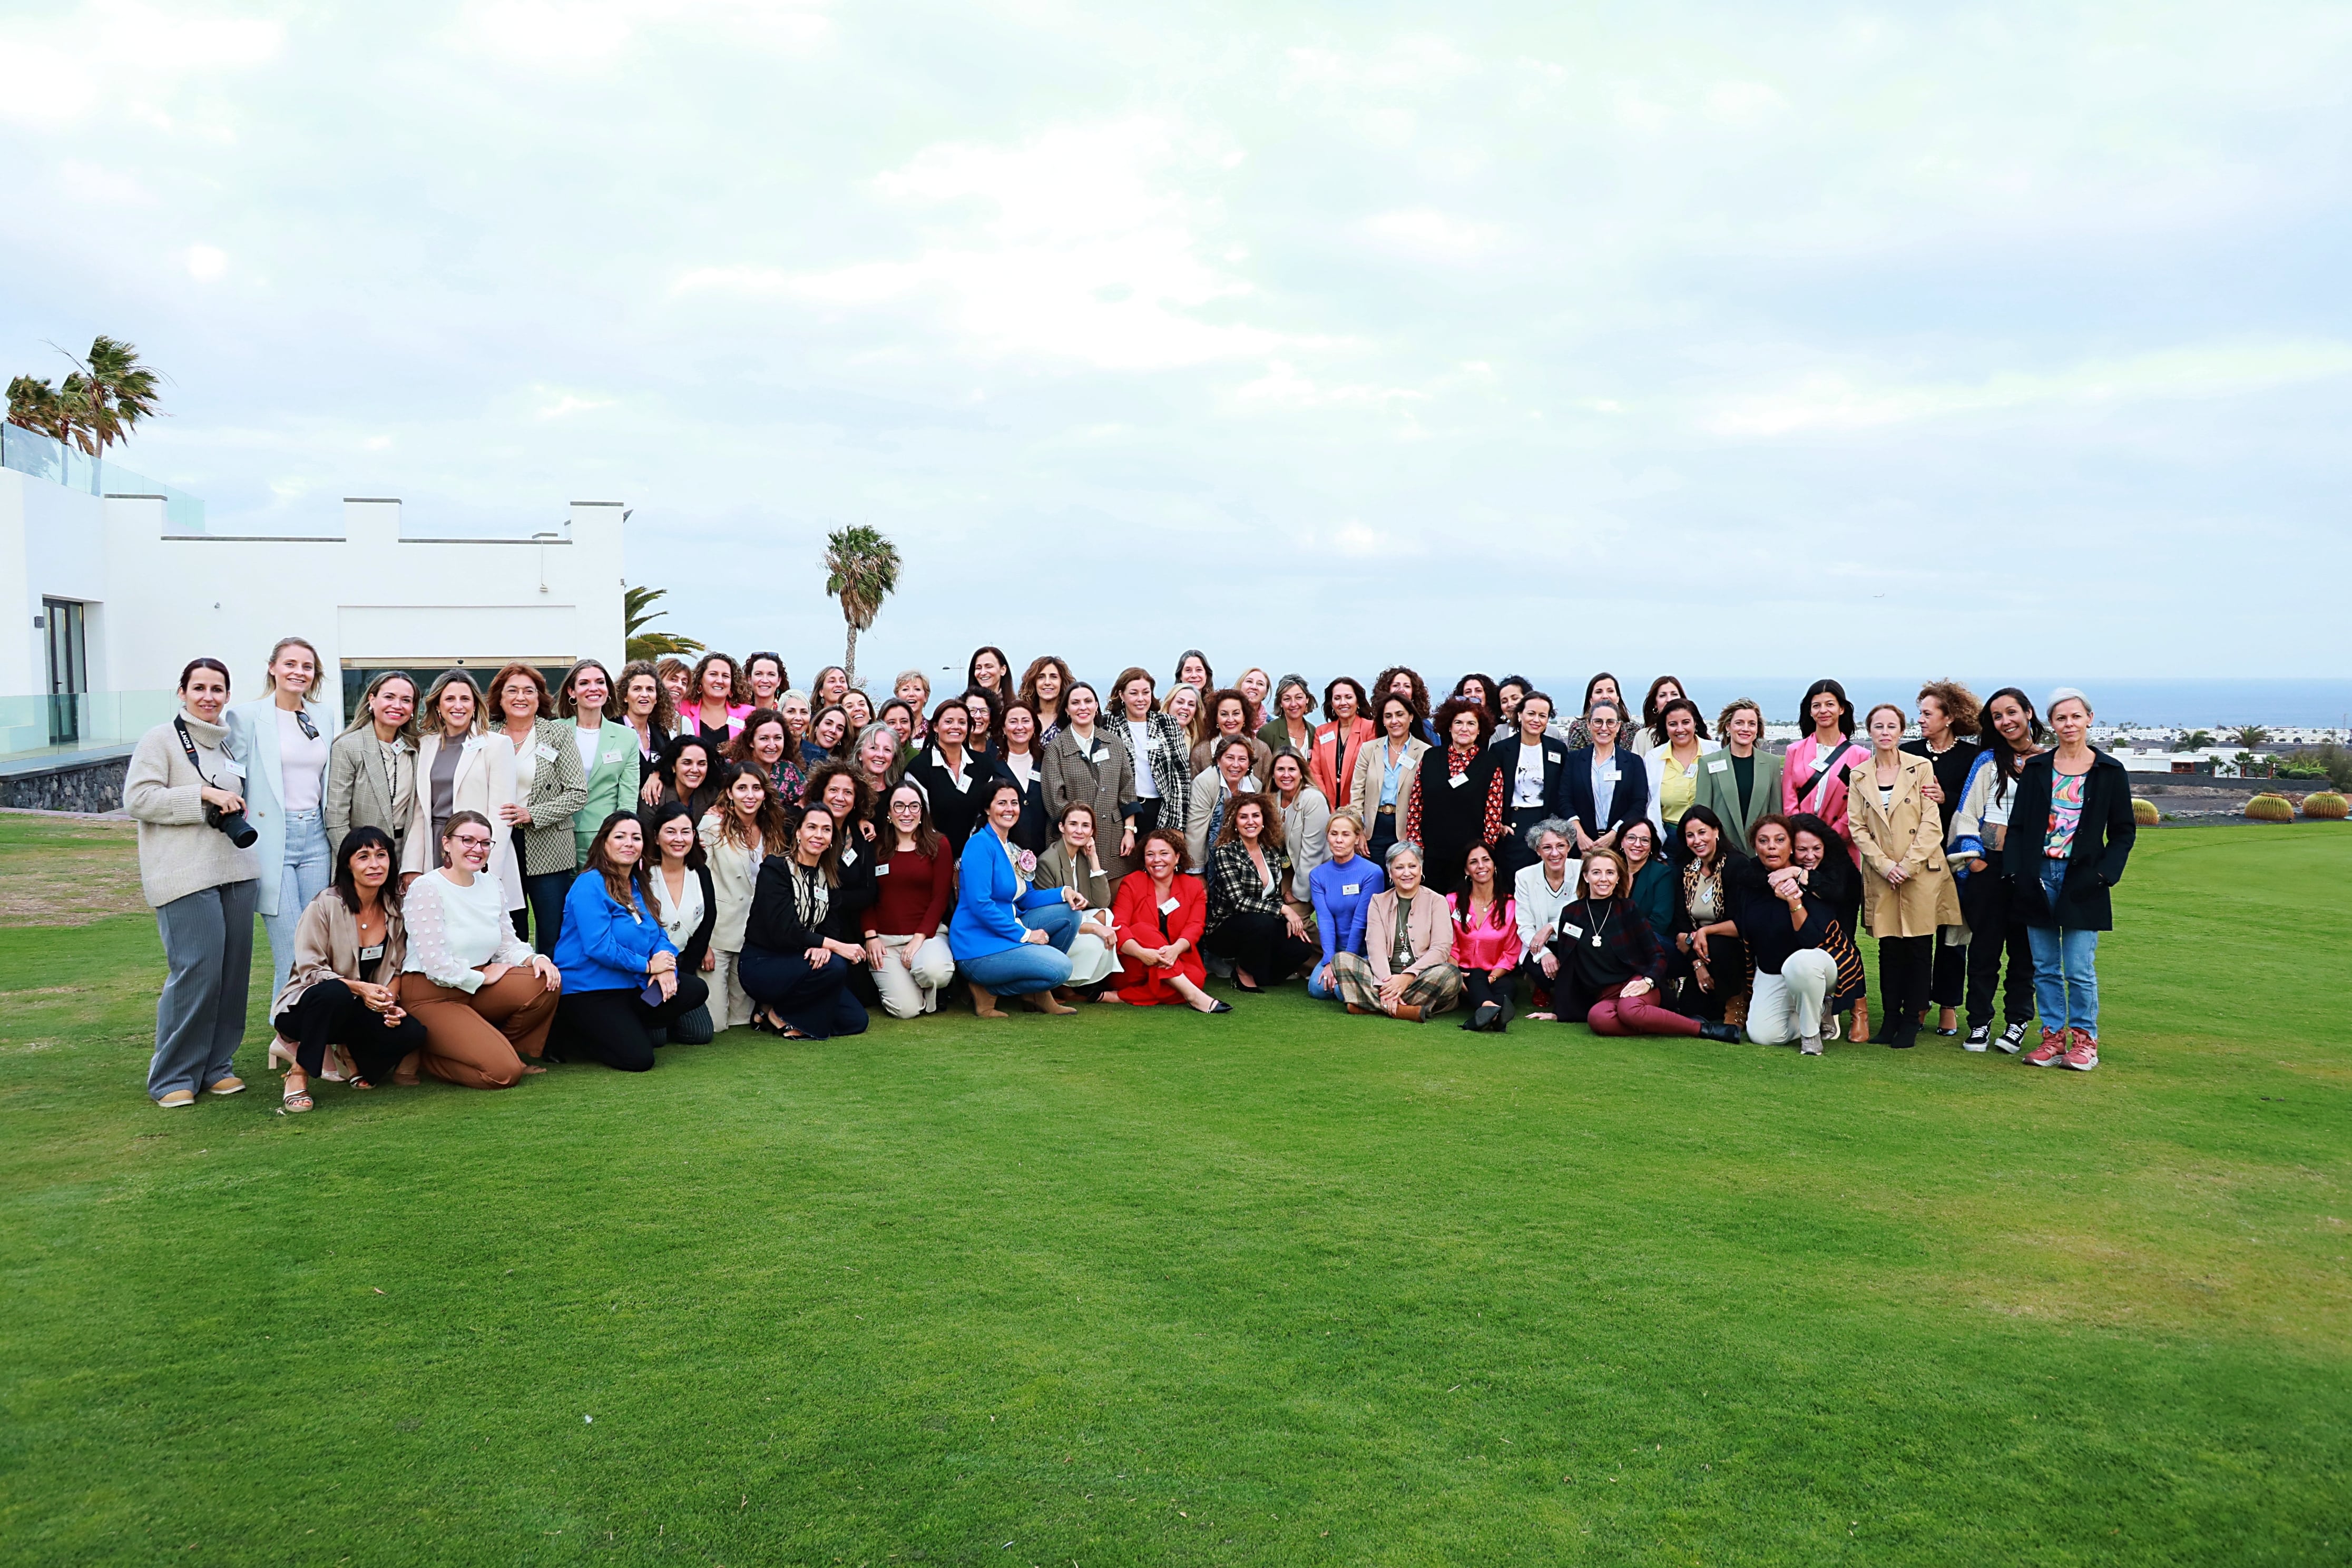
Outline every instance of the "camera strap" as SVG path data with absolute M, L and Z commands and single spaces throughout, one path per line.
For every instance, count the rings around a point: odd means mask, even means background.
M 184 719 L 174 718 L 173 727 L 188 761 L 205 787 L 220 787 L 205 773 Z

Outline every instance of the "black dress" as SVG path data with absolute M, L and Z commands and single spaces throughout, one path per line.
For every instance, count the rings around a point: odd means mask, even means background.
M 1417 778 L 1414 808 L 1424 860 L 1424 879 L 1432 889 L 1442 895 L 1462 892 L 1466 856 L 1474 846 L 1486 842 L 1490 784 L 1499 763 L 1494 751 L 1480 747 L 1465 759 L 1448 748 L 1432 748 L 1422 756 Z

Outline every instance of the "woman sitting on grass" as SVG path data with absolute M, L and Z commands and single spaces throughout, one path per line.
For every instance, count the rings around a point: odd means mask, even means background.
M 545 1068 L 536 1065 L 557 1010 L 561 973 L 551 956 L 534 953 L 511 926 L 504 885 L 488 869 L 497 840 L 488 816 L 462 808 L 447 818 L 439 845 L 440 868 L 416 877 L 402 895 L 409 938 L 397 993 L 401 1005 L 422 1023 L 428 1037 L 419 1058 L 422 1069 L 460 1087 L 501 1089 Z M 404 1066 L 394 1081 L 414 1082 L 413 1073 Z
M 1757 1044 L 1779 1045 L 1799 1040 L 1803 1056 L 1821 1056 L 1825 1029 L 1834 1022 L 1835 997 L 1843 985 L 1859 983 L 1862 963 L 1839 928 L 1833 900 L 1822 895 L 1816 880 L 1824 859 L 1817 854 L 1813 867 L 1800 866 L 1796 858 L 1797 829 L 1791 819 L 1776 813 L 1759 818 L 1749 831 L 1753 858 L 1726 875 L 1731 917 L 1756 968 L 1746 1027 L 1748 1037 Z M 1808 834 L 1818 850 L 1827 847 L 1823 836 Z M 1827 857 L 1834 871 L 1843 870 L 1843 858 Z
M 1076 1010 L 1056 1001 L 1050 993 L 1069 984 L 1072 969 L 1069 950 L 1079 927 L 1077 890 L 1038 889 L 1032 882 L 1036 858 L 1012 843 L 1009 837 L 1022 816 L 1024 796 L 1018 784 L 1000 775 L 977 788 L 982 822 L 971 832 L 960 858 L 958 900 L 950 929 L 950 945 L 971 986 L 977 1016 L 992 1019 L 1006 1016 L 994 1004 L 1003 996 L 1021 995 L 1034 1011 L 1068 1015 Z M 943 703 L 933 723 L 953 722 L 953 707 Z
M 1129 873 L 1121 883 L 1113 910 L 1113 924 L 1121 934 L 1118 950 L 1127 962 L 1114 983 L 1118 999 L 1138 1006 L 1181 1003 L 1202 1013 L 1230 1013 L 1230 1004 L 1210 998 L 1203 990 L 1206 972 L 1197 952 L 1206 921 L 1207 894 L 1201 879 L 1186 876 L 1185 838 L 1171 827 L 1163 826 L 1148 830 L 1140 847 L 1141 869 Z
M 785 819 L 789 851 L 764 857 L 760 865 L 739 963 L 740 982 L 754 1002 L 753 1028 L 791 1038 L 817 1040 L 864 1033 L 868 1013 L 849 988 L 851 966 L 866 962 L 865 949 L 845 935 L 843 917 L 833 902 L 839 882 L 833 816 L 820 804 L 792 808 Z
M 330 885 L 303 910 L 295 931 L 293 973 L 271 1005 L 272 1018 L 282 1039 L 294 1042 L 285 1078 L 282 1110 L 294 1114 L 312 1110 L 308 1079 L 322 1072 L 329 1046 L 343 1047 L 353 1063 L 352 1087 L 364 1089 L 389 1080 L 404 1060 L 426 1044 L 424 1026 L 401 1009 L 394 988 L 405 957 L 406 933 L 394 872 L 395 854 L 390 836 L 375 826 L 352 828 L 337 851 Z M 280 1059 L 281 1046 L 272 1046 L 272 1060 Z
M 592 839 L 584 866 L 567 894 L 555 957 L 565 982 L 551 1040 L 555 1060 L 595 1060 L 618 1071 L 643 1072 L 655 1066 L 655 1047 L 681 1019 L 703 1005 L 709 992 L 701 976 L 679 972 L 678 952 L 656 911 L 658 906 L 647 874 L 644 825 L 633 812 L 614 812 L 605 818 Z
M 1423 884 L 1422 853 L 1409 839 L 1391 844 L 1385 855 L 1388 888 L 1371 897 L 1366 908 L 1365 945 L 1363 954 L 1336 953 L 1329 965 L 1349 1014 L 1379 1014 L 1415 1023 L 1456 1006 L 1463 992 L 1462 976 L 1453 962 L 1454 931 L 1444 898 Z
M 1612 846 L 1596 846 L 1582 858 L 1578 899 L 1559 910 L 1553 944 L 1558 964 L 1555 1015 L 1563 1021 L 1584 1021 L 1597 1035 L 1700 1037 L 1736 1044 L 1740 1031 L 1718 1023 L 1703 1023 L 1665 1008 L 1660 1001 L 1660 986 L 1667 970 L 1667 952 L 1640 908 L 1627 895 L 1631 879 L 1623 854 Z

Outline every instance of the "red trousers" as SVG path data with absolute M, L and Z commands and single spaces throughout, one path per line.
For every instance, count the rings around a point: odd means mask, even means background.
M 1698 1022 L 1658 1005 L 1655 987 L 1631 1000 L 1622 996 L 1622 984 L 1605 988 L 1587 1015 L 1586 1023 L 1595 1034 L 1610 1036 L 1666 1036 L 1696 1037 L 1700 1031 Z

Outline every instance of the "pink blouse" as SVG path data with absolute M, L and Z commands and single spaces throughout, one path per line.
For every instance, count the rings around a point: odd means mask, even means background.
M 1851 856 L 1859 864 L 1858 853 L 1853 847 L 1848 808 L 1848 770 L 1854 763 L 1871 759 L 1869 745 L 1849 740 L 1836 765 L 1816 788 L 1806 790 L 1818 767 L 1821 747 L 1810 733 L 1791 745 L 1785 757 L 1781 777 L 1781 811 L 1791 815 L 1809 812 L 1824 819 L 1844 841 Z
M 1461 908 L 1466 900 L 1466 895 L 1447 895 L 1448 914 L 1455 931 L 1452 961 L 1458 969 L 1490 973 L 1516 968 L 1524 952 L 1518 933 L 1515 900 L 1507 898 L 1488 911 L 1488 920 L 1500 922 L 1465 928 L 1461 922 Z

